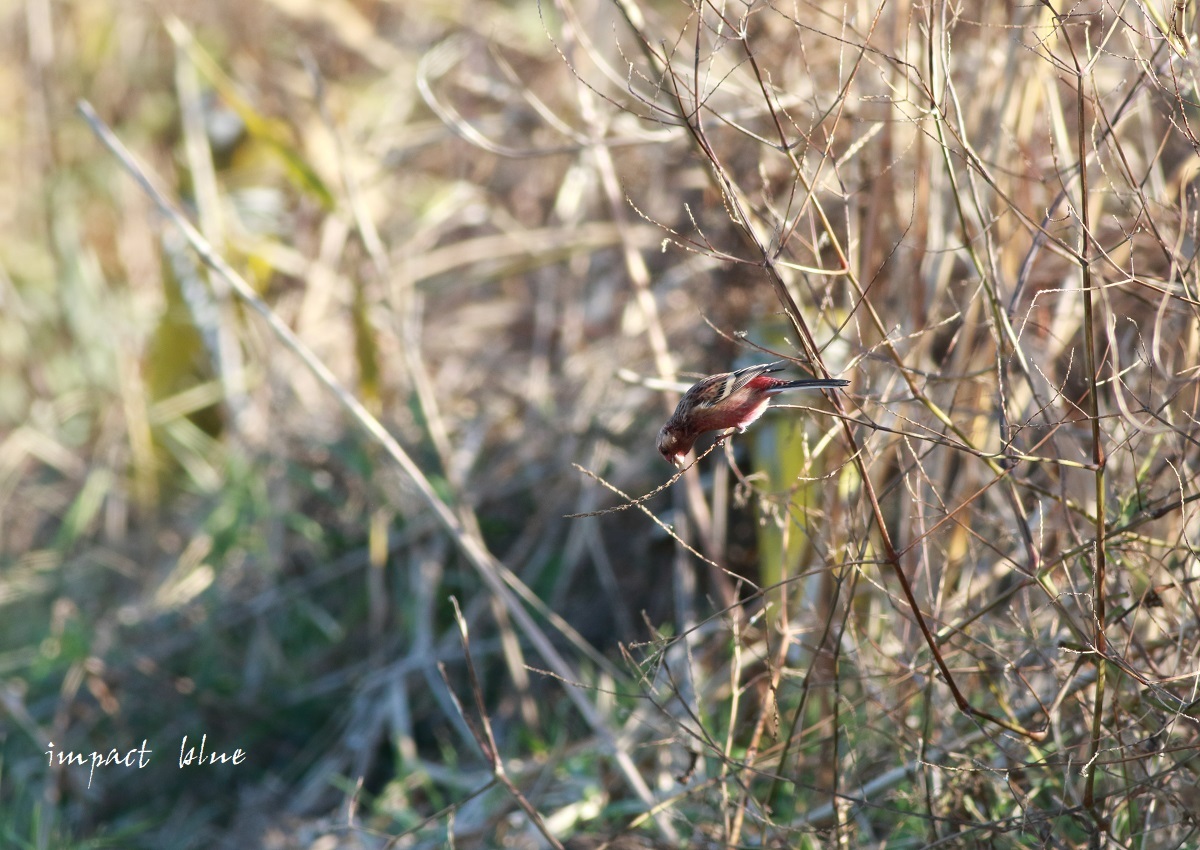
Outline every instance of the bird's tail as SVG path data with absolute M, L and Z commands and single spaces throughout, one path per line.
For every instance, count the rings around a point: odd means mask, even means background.
M 841 379 L 799 379 L 782 383 L 777 386 L 772 388 L 772 392 L 779 392 L 797 389 L 833 389 L 843 387 L 849 385 L 850 381 Z

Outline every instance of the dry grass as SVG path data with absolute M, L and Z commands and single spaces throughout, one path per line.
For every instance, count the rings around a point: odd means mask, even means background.
M 0 224 L 0 844 L 33 847 L 1181 847 L 1197 843 L 1200 617 L 1195 511 L 1198 452 L 1197 84 L 1194 4 L 917 4 L 357 3 L 73 4 L 33 0 L 4 13 L 5 207 Z M 690 376 L 780 356 L 853 382 L 847 393 L 796 398 L 647 498 L 670 477 L 652 437 Z M 75 110 L 84 99 L 196 229 L 187 235 L 165 216 Z M 123 754 L 146 739 L 155 755 L 147 767 L 48 767 L 46 749 Z M 178 768 L 182 736 L 249 754 L 244 764 Z

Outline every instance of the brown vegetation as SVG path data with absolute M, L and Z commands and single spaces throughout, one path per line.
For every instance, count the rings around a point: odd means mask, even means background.
M 1200 462 L 1197 248 L 1198 93 L 1194 4 L 573 3 L 28 3 L 4 16 L 5 205 L 0 227 L 0 845 L 23 847 L 944 847 L 1183 847 L 1197 843 L 1200 615 L 1194 463 Z M 791 398 L 676 477 L 654 450 L 654 434 L 693 376 L 785 356 L 802 372 L 851 379 L 847 392 Z M 179 765 L 183 737 L 207 756 Z

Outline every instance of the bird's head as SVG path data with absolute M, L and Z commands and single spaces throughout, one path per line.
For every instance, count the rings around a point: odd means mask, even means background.
M 687 439 L 683 432 L 668 422 L 661 430 L 658 435 L 657 446 L 659 453 L 669 462 L 678 468 L 683 466 L 685 457 L 692 447 L 692 440 Z

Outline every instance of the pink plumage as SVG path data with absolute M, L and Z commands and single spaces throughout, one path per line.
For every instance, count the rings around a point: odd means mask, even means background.
M 679 467 L 701 433 L 713 430 L 735 430 L 740 433 L 761 416 L 769 404 L 771 397 L 781 392 L 798 389 L 832 389 L 848 385 L 849 381 L 838 379 L 811 379 L 787 380 L 771 377 L 769 373 L 780 371 L 784 360 L 702 378 L 686 392 L 673 414 L 658 434 L 657 448 L 663 457 Z

